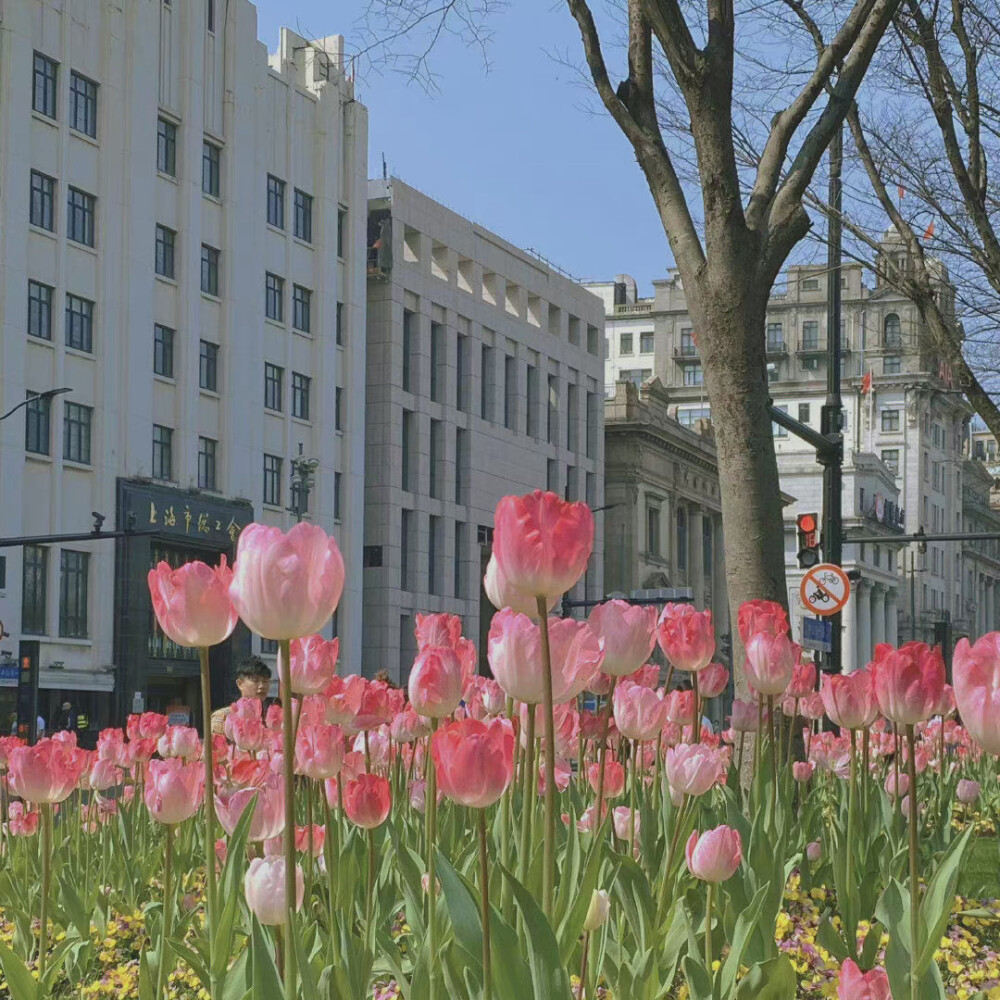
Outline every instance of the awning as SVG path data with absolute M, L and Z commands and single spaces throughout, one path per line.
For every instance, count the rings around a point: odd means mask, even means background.
M 39 669 L 39 689 L 113 692 L 114 688 L 114 673 L 101 671 L 43 668 Z

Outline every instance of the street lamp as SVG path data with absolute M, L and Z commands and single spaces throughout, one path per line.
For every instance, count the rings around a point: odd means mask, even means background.
M 298 449 L 298 456 L 291 460 L 291 484 L 293 505 L 289 510 L 296 515 L 296 522 L 301 522 L 304 516 L 308 511 L 308 499 L 310 491 L 315 484 L 315 473 L 319 463 L 317 459 L 308 459 L 303 457 L 303 445 L 299 442 Z
M 0 416 L 0 421 L 5 420 L 19 410 L 35 400 L 50 399 L 60 394 L 68 393 L 74 391 L 69 386 L 56 389 L 50 389 L 36 395 L 29 396 Z

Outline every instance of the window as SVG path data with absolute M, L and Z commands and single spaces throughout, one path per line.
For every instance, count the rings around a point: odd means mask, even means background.
M 454 555 L 453 578 L 453 593 L 456 598 L 462 598 L 464 589 L 464 579 L 463 566 L 465 559 L 465 525 L 460 522 L 456 522 L 454 528 Z
M 76 72 L 72 70 L 70 85 L 70 106 L 69 123 L 71 128 L 96 139 L 97 121 L 97 84 Z
M 646 531 L 646 551 L 648 555 L 655 558 L 659 558 L 661 553 L 660 542 L 660 511 L 659 507 L 653 506 L 647 506 Z
M 283 321 L 283 297 L 284 279 L 271 273 L 267 273 L 265 283 L 265 310 L 267 318 L 279 322 Z
M 206 12 L 207 20 L 207 30 L 214 33 L 215 29 L 215 0 L 207 0 L 207 8 Z
M 215 392 L 218 386 L 218 345 L 202 340 L 200 344 L 199 371 L 199 382 L 200 388 Z
M 342 488 L 342 473 L 338 471 L 334 473 L 334 499 L 333 503 L 334 511 L 334 519 L 339 522 L 342 518 L 342 504 L 341 500 Z
M 93 350 L 93 321 L 94 303 L 90 300 L 71 294 L 67 293 L 66 298 L 65 321 L 65 339 L 67 347 L 89 353 Z
M 293 285 L 293 313 L 292 324 L 294 328 L 306 333 L 311 332 L 311 291 L 299 285 Z M 338 311 L 340 305 L 338 302 Z
M 412 375 L 411 356 L 413 348 L 414 331 L 413 327 L 415 323 L 414 313 L 405 309 L 403 314 L 402 373 L 402 387 L 404 391 L 412 391 Z
M 176 176 L 176 161 L 177 125 L 161 117 L 157 121 L 157 170 L 171 177 Z
M 91 445 L 92 407 L 66 401 L 64 405 L 63 446 L 63 456 L 66 460 L 88 465 L 91 463 Z
M 456 428 L 455 449 L 455 494 L 454 499 L 456 504 L 463 504 L 467 495 L 466 485 L 468 472 L 468 432 L 462 428 Z
M 167 227 L 158 224 L 156 228 L 155 243 L 155 274 L 171 279 L 175 279 L 175 232 Z
M 30 177 L 30 197 L 29 220 L 31 225 L 50 231 L 55 231 L 54 213 L 55 179 L 32 169 Z
M 411 450 L 413 433 L 414 417 L 413 411 L 403 409 L 402 414 L 401 445 L 401 489 L 408 491 L 413 491 L 411 460 Z
M 886 355 L 883 360 L 883 374 L 899 374 L 901 371 L 901 359 L 900 355 Z
M 429 495 L 433 498 L 439 498 L 441 494 L 440 487 L 440 469 L 443 453 L 443 424 L 441 420 L 430 419 L 430 430 L 428 464 L 429 478 Z
M 154 374 L 169 378 L 174 378 L 174 330 L 161 324 L 154 324 Z
M 808 424 L 810 422 L 811 406 L 809 403 L 798 403 L 798 419 L 800 422 Z
M 504 427 L 508 429 L 514 429 L 516 413 L 517 381 L 517 365 L 516 358 L 512 356 L 506 356 L 504 366 Z
M 291 380 L 292 386 L 292 416 L 305 420 L 309 420 L 309 399 L 311 378 L 302 374 L 293 371 Z
M 620 335 L 620 344 L 619 353 L 622 355 L 631 355 L 633 352 L 633 337 L 632 333 L 624 333 Z
M 47 562 L 48 549 L 37 545 L 25 545 L 22 551 L 22 614 L 21 631 L 26 634 L 42 635 L 46 634 Z
M 336 343 L 339 346 L 343 346 L 344 342 L 344 303 L 338 301 L 336 305 L 335 317 Z
M 557 493 L 559 488 L 559 462 L 553 459 L 547 459 L 546 491 Z
M 676 520 L 676 530 L 677 540 L 676 561 L 678 569 L 686 572 L 688 559 L 688 546 L 687 517 L 685 508 L 679 507 L 677 511 Z
M 217 489 L 217 458 L 218 442 L 213 439 L 199 436 L 197 484 L 198 488 L 213 491 Z
M 52 340 L 52 298 L 54 289 L 50 286 L 36 281 L 28 281 L 28 335 L 47 340 Z
M 312 242 L 312 197 L 299 189 L 295 189 L 293 197 L 293 211 L 294 217 L 293 226 L 294 236 L 306 242 Z
M 597 393 L 588 391 L 586 395 L 586 431 L 585 452 L 587 457 L 592 459 L 596 457 L 598 433 L 598 413 L 599 401 Z
M 438 594 L 440 589 L 438 580 L 439 550 L 441 539 L 440 517 L 432 515 L 429 517 L 428 544 L 428 593 L 433 594 Z
M 804 278 L 801 283 L 801 287 L 803 291 L 815 291 L 819 289 L 819 278 Z
M 547 390 L 548 394 L 547 407 L 547 441 L 552 444 L 558 443 L 558 409 L 559 401 L 558 380 L 557 376 L 549 374 L 547 378 Z
M 651 332 L 640 332 L 640 353 L 652 353 L 654 350 L 654 333 L 650 331 Z
M 400 558 L 400 588 L 408 591 L 410 580 L 410 547 L 412 511 L 403 509 L 401 513 Z
M 701 364 L 688 365 L 684 370 L 683 377 L 683 384 L 686 386 L 699 386 L 703 385 L 703 369 Z
M 775 438 L 783 438 L 787 437 L 788 433 L 786 429 L 780 425 L 772 421 L 772 433 Z M 788 412 L 788 405 L 779 405 L 775 408 L 785 413 Z
M 221 149 L 218 145 L 206 139 L 203 143 L 202 174 L 202 193 L 218 198 L 220 194 Z
M 25 451 L 35 454 L 50 455 L 50 429 L 51 397 L 42 398 L 36 393 L 28 391 L 27 395 L 28 401 L 26 408 L 25 433 Z
M 343 430 L 343 389 L 339 386 L 335 388 L 335 430 Z
M 57 117 L 57 81 L 58 63 L 38 52 L 34 52 L 32 105 L 33 110 L 53 119 Z
M 167 427 L 153 424 L 152 477 L 167 481 L 172 479 L 172 438 L 173 430 Z
M 219 264 L 220 250 L 202 243 L 201 252 L 201 291 L 212 296 L 219 296 Z
M 345 255 L 345 249 L 347 218 L 347 209 L 339 206 L 337 218 L 337 257 L 342 259 Z
M 494 371 L 493 349 L 484 343 L 481 348 L 481 398 L 480 415 L 483 420 L 493 421 Z
M 442 402 L 442 392 L 444 385 L 443 371 L 445 352 L 445 345 L 444 341 L 445 329 L 440 323 L 431 322 L 430 365 L 430 399 L 435 402 Z
M 264 398 L 264 404 L 265 408 L 280 412 L 282 408 L 282 389 L 284 369 L 271 363 L 265 363 Z
M 7 585 L 6 574 L 7 563 L 6 562 L 6 556 L 0 556 L 0 591 L 5 590 Z
M 881 411 L 881 427 L 882 431 L 899 431 L 900 427 L 900 411 L 897 409 L 887 409 Z
M 900 348 L 902 345 L 900 317 L 895 313 L 888 313 L 884 320 L 884 346 L 887 348 Z
M 710 421 L 711 417 L 710 407 L 695 407 L 693 408 L 678 409 L 677 414 L 677 420 L 683 426 L 691 428 L 701 420 L 706 420 Z
M 578 427 L 579 423 L 578 386 L 573 383 L 567 383 L 566 436 L 566 449 L 574 452 L 578 450 Z
M 817 350 L 819 346 L 819 323 L 815 320 L 811 320 L 802 322 L 802 350 Z
M 779 352 L 784 350 L 783 331 L 782 325 L 779 321 L 774 323 L 768 323 L 766 327 L 766 348 L 768 352 Z
M 881 459 L 888 469 L 894 474 L 898 474 L 899 466 L 899 449 L 882 449 L 881 454 Z
M 88 625 L 87 621 L 89 553 L 67 550 L 62 550 L 60 554 L 60 600 L 59 635 L 63 637 L 86 638 L 88 633 Z
M 697 350 L 694 341 L 693 328 L 682 328 L 680 332 L 680 352 L 682 356 L 694 356 Z
M 282 501 L 282 459 L 277 456 L 265 454 L 263 472 L 263 503 L 267 505 L 280 506 Z
M 538 439 L 538 371 L 536 366 L 528 364 L 526 379 L 526 410 L 525 433 L 534 439 Z
M 90 247 L 95 246 L 95 228 L 96 200 L 94 196 L 70 186 L 68 196 L 67 239 L 71 240 Z
M 456 360 L 456 408 L 463 413 L 468 411 L 468 395 L 466 387 L 466 381 L 468 369 L 468 339 L 466 335 L 458 334 L 456 344 L 457 349 Z
M 267 177 L 267 224 L 284 230 L 284 214 L 285 182 L 270 174 Z

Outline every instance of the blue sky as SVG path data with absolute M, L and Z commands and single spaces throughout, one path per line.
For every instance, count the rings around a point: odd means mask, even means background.
M 644 294 L 671 263 L 669 249 L 644 178 L 627 141 L 573 68 L 560 64 L 560 57 L 582 62 L 577 26 L 561 0 L 513 4 L 494 15 L 488 70 L 480 52 L 449 36 L 441 40 L 430 58 L 440 90 L 432 94 L 390 69 L 366 72 L 356 91 L 369 110 L 369 176 L 380 176 L 383 152 L 390 173 L 521 247 L 532 247 L 579 279 L 611 279 L 618 272 L 632 273 Z M 273 52 L 283 23 L 310 37 L 344 33 L 350 50 L 361 46 L 359 20 L 366 3 L 352 0 L 335 5 L 326 0 L 258 0 L 258 36 Z M 609 63 L 621 65 L 616 53 L 608 54 Z

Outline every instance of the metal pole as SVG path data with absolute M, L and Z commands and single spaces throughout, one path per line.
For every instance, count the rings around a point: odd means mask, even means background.
M 827 396 L 821 414 L 821 432 L 835 446 L 819 458 L 824 464 L 823 485 L 823 547 L 825 560 L 839 566 L 842 561 L 842 463 L 843 457 L 841 377 L 841 284 L 842 228 L 841 222 L 842 192 L 841 174 L 843 147 L 842 125 L 835 132 L 830 148 L 829 201 L 830 205 L 827 280 Z M 831 650 L 826 659 L 826 669 L 833 674 L 841 672 L 841 613 L 832 616 L 832 633 Z
M 915 554 L 911 548 L 910 555 L 910 637 L 911 641 L 915 641 L 917 637 L 916 630 L 915 610 L 916 606 L 915 571 Z

